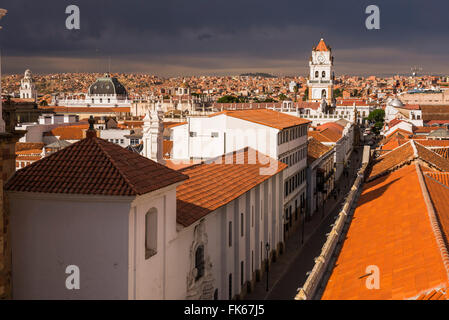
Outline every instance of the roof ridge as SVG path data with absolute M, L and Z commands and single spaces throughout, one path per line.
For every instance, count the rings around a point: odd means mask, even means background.
M 449 189 L 449 187 L 442 183 L 436 179 L 429 175 L 429 173 L 432 173 L 430 172 L 427 172 L 423 173 L 424 175 L 435 182 L 439 184 L 445 188 Z
M 415 158 L 416 157 L 419 157 L 418 151 L 415 144 L 414 140 L 410 140 L 414 153 Z
M 137 195 L 140 194 L 137 190 L 134 185 L 118 166 L 117 162 L 113 158 L 99 142 L 99 140 L 107 142 L 106 141 L 100 138 L 94 138 L 92 139 L 96 142 L 95 143 L 101 150 L 111 162 L 114 166 L 114 167 L 119 173 L 122 178 L 127 182 L 130 187 Z M 133 152 L 129 150 L 124 148 L 122 148 L 128 152 Z
M 400 148 L 405 146 L 410 143 L 410 139 L 409 141 L 395 148 L 384 154 L 383 154 L 376 159 L 377 160 L 382 158 L 394 151 Z
M 439 224 L 434 205 L 426 185 L 420 166 L 415 162 L 415 166 L 418 177 L 418 179 L 427 209 L 427 212 L 433 233 L 435 237 L 435 241 L 437 242 L 437 246 L 440 252 L 443 264 L 446 271 L 446 275 L 449 282 L 449 255 Z

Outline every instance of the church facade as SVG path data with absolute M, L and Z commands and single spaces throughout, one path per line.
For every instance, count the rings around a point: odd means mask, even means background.
M 98 78 L 89 88 L 87 93 L 83 99 L 74 98 L 62 96 L 63 97 L 55 96 L 53 97 L 52 104 L 56 106 L 77 107 L 103 107 L 107 108 L 124 107 L 131 107 L 132 101 L 128 99 L 128 94 L 126 88 L 120 83 L 116 77 L 112 77 L 108 72 L 102 77 Z

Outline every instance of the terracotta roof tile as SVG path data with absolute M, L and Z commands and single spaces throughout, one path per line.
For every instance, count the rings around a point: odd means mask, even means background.
M 220 163 L 210 161 L 179 170 L 184 174 L 189 176 L 189 180 L 177 187 L 177 222 L 184 226 L 188 226 L 211 212 L 237 198 L 246 192 L 283 170 L 288 166 L 283 163 L 270 158 L 250 148 L 245 149 L 217 158 L 222 162 Z M 269 172 L 264 172 L 260 170 L 269 168 Z
M 420 144 L 421 141 L 412 142 L 415 144 L 418 153 L 418 157 L 434 167 L 442 171 L 449 171 L 449 160 L 445 158 L 433 151 L 426 148 Z
M 107 141 L 95 137 L 82 140 L 24 168 L 16 172 L 8 182 L 5 188 L 10 191 L 27 192 L 78 194 L 130 196 L 144 194 L 181 181 L 189 178 L 180 173 Z
M 333 148 L 325 145 L 312 137 L 311 136 L 308 140 L 308 159 L 311 163 L 312 162 L 319 158 L 327 152 Z
M 20 142 L 16 143 L 16 152 L 21 151 L 34 149 L 38 149 L 42 150 L 44 148 L 45 144 L 43 143 L 35 143 L 23 142 Z
M 420 183 L 416 166 L 408 165 L 393 172 L 386 176 L 365 184 L 344 242 L 334 268 L 326 285 L 322 299 L 407 299 L 418 295 L 442 284 L 447 284 L 448 276 L 442 252 L 432 227 Z M 378 266 L 380 273 L 380 288 L 375 290 L 366 288 L 366 268 L 372 265 Z
M 330 51 L 330 49 L 326 44 L 324 40 L 325 39 L 321 39 L 319 43 L 314 49 L 314 51 Z
M 415 157 L 414 150 L 410 142 L 408 142 L 381 156 L 374 161 L 369 178 L 369 180 L 375 179 L 376 177 L 394 170 L 395 169 L 414 159 Z
M 224 114 L 231 117 L 237 118 L 243 120 L 252 122 L 275 128 L 281 130 L 287 128 L 310 123 L 310 121 L 294 116 L 289 115 L 279 112 L 273 110 L 265 109 L 252 109 L 248 110 L 228 110 L 216 113 L 209 116 L 212 117 Z

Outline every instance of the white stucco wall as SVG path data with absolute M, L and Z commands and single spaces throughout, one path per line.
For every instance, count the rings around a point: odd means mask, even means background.
M 13 299 L 127 299 L 128 261 L 128 214 L 130 206 L 130 198 L 100 197 L 88 196 L 74 197 L 59 195 L 46 196 L 41 194 L 27 194 L 26 198 L 17 193 L 10 193 L 12 262 L 13 278 Z M 67 265 L 77 265 L 80 270 L 80 290 L 68 290 L 64 284 L 68 276 L 65 272 Z

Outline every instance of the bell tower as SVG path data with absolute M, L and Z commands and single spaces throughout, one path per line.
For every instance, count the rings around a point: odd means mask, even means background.
M 24 76 L 24 77 L 21 81 L 20 94 L 20 98 L 23 99 L 33 99 L 35 103 L 37 100 L 37 91 L 35 85 L 33 81 L 31 72 L 30 70 L 26 70 Z
M 320 102 L 324 98 L 329 106 L 332 102 L 333 98 L 333 82 L 334 78 L 333 67 L 333 58 L 330 47 L 326 45 L 324 39 L 321 39 L 318 45 L 314 48 L 313 48 L 309 63 L 310 72 L 307 84 L 309 89 L 309 93 L 308 100 L 314 102 Z

